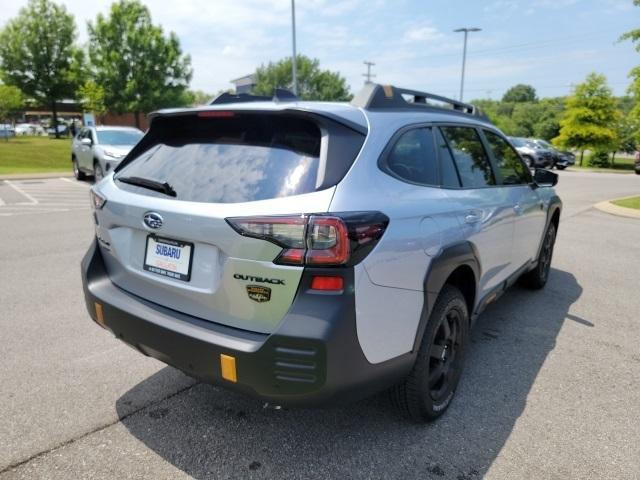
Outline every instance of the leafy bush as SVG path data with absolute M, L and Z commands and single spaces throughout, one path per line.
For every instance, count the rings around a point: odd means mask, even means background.
M 589 157 L 588 162 L 588 166 L 593 167 L 598 167 L 602 168 L 609 167 L 610 164 L 608 152 L 602 151 L 596 151 Z

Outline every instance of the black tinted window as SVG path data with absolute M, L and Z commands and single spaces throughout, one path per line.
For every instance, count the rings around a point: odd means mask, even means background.
M 403 133 L 394 145 L 387 158 L 387 166 L 390 171 L 402 179 L 417 183 L 429 185 L 438 185 L 437 169 L 431 128 L 417 128 Z
M 456 188 L 460 187 L 460 183 L 454 162 L 449 148 L 439 129 L 436 129 L 436 144 L 438 151 L 440 161 L 441 181 L 442 186 L 452 188 Z
M 477 132 L 474 128 L 466 127 L 443 127 L 443 133 L 449 142 L 463 187 L 474 188 L 495 185 L 495 181 L 488 158 Z
M 155 128 L 162 142 L 148 150 L 123 168 L 116 176 L 135 176 L 169 183 L 177 193 L 177 199 L 197 202 L 232 203 L 262 200 L 290 196 L 315 191 L 318 174 L 321 134 L 316 124 L 304 119 L 273 115 L 238 114 L 228 118 L 207 118 L 181 119 L 180 123 L 169 119 L 166 129 L 161 124 Z M 155 192 L 119 182 L 119 188 L 156 196 Z
M 507 185 L 522 184 L 527 184 L 530 180 L 530 175 L 527 169 L 518 156 L 514 149 L 503 139 L 495 133 L 488 131 L 484 131 L 485 136 L 493 152 L 497 167 L 503 184 Z

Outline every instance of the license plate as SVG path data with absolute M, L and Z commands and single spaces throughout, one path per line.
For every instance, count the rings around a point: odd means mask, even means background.
M 144 262 L 143 266 L 144 270 L 171 278 L 186 281 L 190 280 L 193 249 L 193 244 L 191 243 L 151 235 L 147 237 L 147 241 Z

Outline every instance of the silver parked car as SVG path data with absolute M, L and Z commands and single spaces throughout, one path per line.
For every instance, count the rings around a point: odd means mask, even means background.
M 93 175 L 96 182 L 101 180 L 106 174 L 110 173 L 140 140 L 144 134 L 139 129 L 128 127 L 106 126 L 82 128 L 73 139 L 71 160 L 74 174 L 77 179 L 83 179 L 87 175 Z
M 518 152 L 522 157 L 524 161 L 529 168 L 544 168 L 553 166 L 554 154 L 551 150 L 545 149 L 528 139 L 519 137 L 509 137 L 509 139 Z
M 555 167 L 560 170 L 564 170 L 566 168 L 575 164 L 575 154 L 569 151 L 561 151 L 548 142 L 542 139 L 529 139 L 531 143 L 532 143 L 539 148 L 547 150 L 553 153 L 553 163 L 551 168 Z
M 95 322 L 138 350 L 199 378 L 278 404 L 317 404 L 361 398 L 388 388 L 401 411 L 418 421 L 440 417 L 453 399 L 469 344 L 469 330 L 482 311 L 518 279 L 538 290 L 547 282 L 562 205 L 553 188 L 559 176 L 542 168 L 533 175 L 502 133 L 471 105 L 421 92 L 370 84 L 351 103 L 303 102 L 277 91 L 275 100 L 223 93 L 210 106 L 153 113 L 149 131 L 111 175 L 91 188 L 96 236 L 81 265 L 87 310 Z M 444 102 L 452 108 L 434 107 L 432 101 Z

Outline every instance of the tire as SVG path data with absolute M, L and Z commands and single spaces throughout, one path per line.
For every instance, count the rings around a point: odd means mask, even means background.
M 524 274 L 521 278 L 523 285 L 531 289 L 541 289 L 545 286 L 547 282 L 551 264 L 557 229 L 554 223 L 551 223 L 547 229 L 539 255 L 536 267 L 532 270 Z
M 567 166 L 563 165 L 556 165 L 556 168 L 559 170 L 563 170 L 567 168 Z
M 85 174 L 80 169 L 76 158 L 72 156 L 72 165 L 74 177 L 78 180 L 84 180 L 85 178 Z
M 440 293 L 428 321 L 412 371 L 405 380 L 391 389 L 390 394 L 392 403 L 398 408 L 403 415 L 416 422 L 424 422 L 433 421 L 444 413 L 450 404 L 456 390 L 462 370 L 469 334 L 469 316 L 465 299 L 459 289 L 446 283 Z
M 96 183 L 103 179 L 104 177 L 104 172 L 99 162 L 98 161 L 94 161 L 94 182 Z

